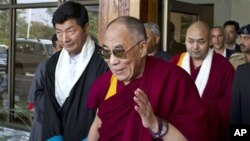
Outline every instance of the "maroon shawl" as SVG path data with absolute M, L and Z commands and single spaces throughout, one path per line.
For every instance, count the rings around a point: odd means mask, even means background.
M 205 141 L 207 137 L 206 134 L 206 116 L 194 83 L 191 78 L 185 71 L 174 65 L 152 57 L 148 57 L 143 75 L 141 78 L 133 81 L 127 85 L 123 85 L 123 82 L 118 81 L 117 93 L 115 95 L 104 101 L 107 92 L 110 84 L 110 80 L 112 75 L 111 72 L 107 72 L 95 81 L 91 89 L 88 101 L 88 108 L 99 108 L 98 115 L 102 122 L 99 132 L 100 136 L 99 140 L 102 141 L 152 141 L 153 139 L 150 134 L 148 129 L 144 128 L 139 114 L 134 110 L 135 102 L 133 101 L 134 91 L 138 88 L 140 88 L 147 94 L 153 109 L 155 115 L 167 121 L 177 128 L 189 141 Z
M 234 74 L 234 70 L 233 66 L 229 63 L 227 59 L 220 55 L 221 54 L 214 53 L 212 61 L 211 70 L 208 81 L 201 98 L 202 102 L 205 106 L 206 112 L 207 110 L 207 114 L 208 122 L 207 120 L 208 128 L 208 136 L 209 134 L 208 140 L 211 141 L 220 141 L 225 140 L 229 137 L 228 133 L 229 129 L 229 117 L 231 101 L 232 85 Z M 170 61 L 176 64 L 180 58 L 180 54 L 173 56 Z

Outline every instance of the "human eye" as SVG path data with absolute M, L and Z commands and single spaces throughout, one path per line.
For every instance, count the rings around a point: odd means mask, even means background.
M 73 33 L 74 35 L 75 31 L 74 29 L 69 29 L 67 32 L 67 33 L 72 35 Z
M 248 40 L 250 37 L 246 36 L 242 36 L 241 39 L 246 40 Z
M 189 40 L 187 41 L 189 44 L 193 44 L 194 42 L 194 40 Z
M 58 31 L 56 31 L 56 33 L 57 37 L 61 37 L 62 36 L 62 32 Z
M 73 34 L 74 32 L 74 30 L 70 30 L 69 33 Z
M 206 41 L 204 40 L 199 40 L 197 41 L 199 45 L 202 45 L 206 43 Z

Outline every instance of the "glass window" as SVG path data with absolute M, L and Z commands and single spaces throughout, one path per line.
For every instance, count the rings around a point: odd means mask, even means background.
M 90 30 L 90 34 L 93 40 L 97 43 L 98 43 L 98 28 L 99 24 L 98 26 L 99 18 L 99 6 L 86 6 L 87 12 L 88 10 L 89 18 Z
M 11 122 L 17 123 L 28 127 L 29 130 L 31 123 L 31 112 L 28 110 L 27 105 L 29 101 L 28 94 L 35 70 L 37 66 L 41 61 L 49 58 L 53 53 L 53 49 L 51 41 L 51 38 L 55 31 L 51 22 L 53 14 L 58 5 L 63 1 L 71 1 L 69 0 L 0 0 L 0 66 L 0 125 L 7 125 Z M 91 30 L 90 34 L 97 43 L 98 39 L 99 5 L 98 7 L 99 0 L 74 0 L 86 5 L 86 7 L 89 13 Z M 14 74 L 8 74 L 8 72 L 12 72 L 13 70 L 8 70 L 8 66 L 12 69 L 12 65 L 14 66 Z M 8 85 L 11 81 L 10 88 L 14 87 L 13 91 L 8 89 Z M 13 24 L 12 17 L 16 17 L 14 26 Z M 11 36 L 11 31 L 15 31 L 15 35 Z M 14 43 L 10 45 L 10 41 L 14 41 Z M 14 54 L 14 57 L 12 55 L 8 57 L 8 54 Z M 11 79 L 14 79 L 14 83 L 12 83 Z M 11 13 L 10 10 L 16 11 Z M 8 110 L 11 106 L 12 110 Z M 44 5 L 45 8 L 40 8 Z
M 15 111 L 18 116 L 21 113 L 30 113 L 27 108 L 29 100 L 29 94 L 28 94 L 33 77 L 37 66 L 40 62 L 49 58 L 50 57 L 47 52 L 46 46 L 47 47 L 49 43 L 52 51 L 52 46 L 51 37 L 55 32 L 53 26 L 51 22 L 52 20 L 52 16 L 56 8 L 37 8 L 33 9 L 19 9 L 16 11 L 17 15 L 16 20 L 16 40 L 15 44 L 16 50 L 15 54 L 16 58 L 15 63 L 15 94 L 14 93 L 15 101 Z M 23 116 L 15 117 L 15 121 L 22 122 L 27 122 L 24 124 L 30 125 L 30 117 L 26 115 L 21 115 Z
M 10 33 L 9 28 L 10 30 L 9 24 L 10 26 L 10 19 L 9 10 L 0 10 L 0 50 L 0 122 L 2 121 L 6 121 L 7 119 L 7 115 L 8 113 L 6 112 L 8 108 L 9 103 L 8 100 L 8 94 L 7 87 L 8 89 L 7 82 L 7 68 L 8 60 L 7 62 L 8 57 L 9 39 Z
M 18 5 L 19 4 L 28 3 L 39 3 L 52 2 L 57 2 L 57 0 L 17 0 Z
M 170 21 L 172 21 L 175 27 L 175 34 L 174 36 L 175 40 L 184 44 L 185 42 L 185 36 L 187 28 L 194 22 L 198 20 L 198 16 L 196 15 L 183 13 L 177 12 L 171 12 L 170 15 Z
M 9 4 L 10 2 L 10 0 L 0 0 L 0 4 Z

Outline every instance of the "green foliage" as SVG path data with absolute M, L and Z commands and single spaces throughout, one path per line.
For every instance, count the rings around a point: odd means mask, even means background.
M 46 39 L 50 40 L 54 32 L 54 28 L 43 24 L 42 22 L 31 22 L 30 35 L 29 39 L 30 38 Z
M 33 120 L 32 117 L 32 113 L 27 107 L 27 100 L 24 99 L 19 102 L 20 103 L 15 104 L 15 108 L 14 109 L 10 109 L 6 110 L 6 114 L 7 113 L 14 116 L 15 119 L 21 122 L 30 130 L 31 130 L 32 120 Z
M 98 13 L 90 12 L 89 13 L 89 17 L 90 31 L 90 35 L 95 42 L 98 43 Z
M 9 45 L 9 41 L 8 39 L 10 35 L 9 29 L 10 21 L 10 16 L 8 16 L 9 12 L 8 10 L 3 10 L 1 11 L 0 9 L 0 32 L 1 30 L 0 35 L 0 44 L 2 44 Z

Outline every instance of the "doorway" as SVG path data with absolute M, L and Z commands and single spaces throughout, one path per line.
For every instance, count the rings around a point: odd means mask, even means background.
M 171 21 L 174 25 L 175 29 L 174 35 L 174 39 L 178 42 L 184 44 L 185 40 L 186 29 L 190 26 L 189 25 L 198 20 L 201 20 L 207 23 L 208 25 L 213 26 L 214 21 L 213 20 L 214 15 L 213 13 L 214 5 L 212 4 L 195 4 L 178 1 L 174 0 L 169 0 L 171 1 L 163 1 L 164 5 L 163 13 L 168 13 L 166 14 L 162 14 L 164 15 L 163 26 L 163 31 L 168 31 L 164 33 L 163 34 L 163 48 L 166 52 L 170 47 L 169 43 L 172 39 L 171 36 L 171 32 L 170 23 Z

